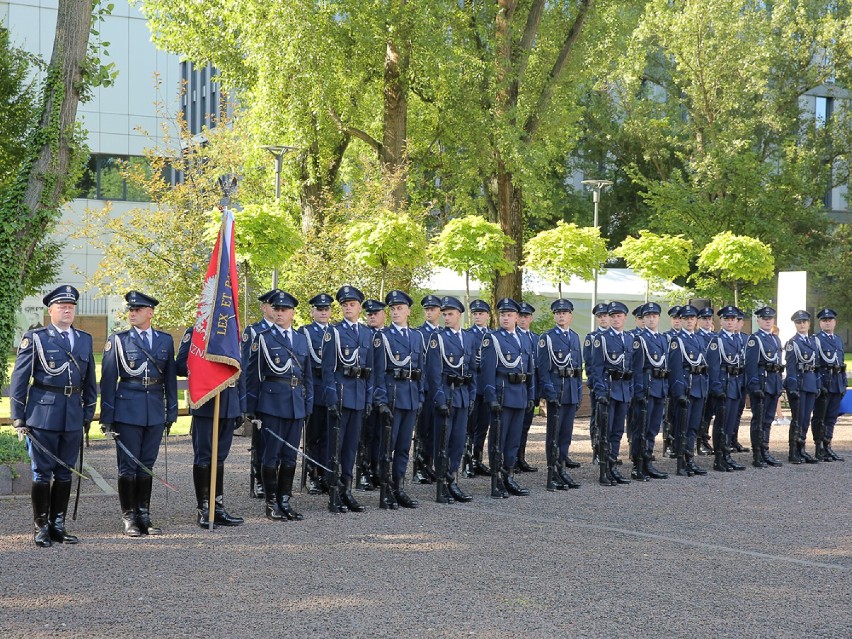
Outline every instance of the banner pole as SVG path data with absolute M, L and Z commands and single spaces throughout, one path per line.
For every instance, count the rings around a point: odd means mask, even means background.
M 208 506 L 208 522 L 209 530 L 214 530 L 216 488 L 218 464 L 217 460 L 218 454 L 220 399 L 221 392 L 215 395 L 212 434 L 211 460 L 210 469 L 210 484 Z

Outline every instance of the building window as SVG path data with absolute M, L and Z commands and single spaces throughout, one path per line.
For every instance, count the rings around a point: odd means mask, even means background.
M 143 170 L 146 176 L 150 176 L 151 170 L 147 160 L 143 157 L 137 156 L 120 156 L 93 154 L 90 158 L 83 176 L 78 184 L 76 197 L 89 199 L 148 202 L 151 198 L 138 185 L 128 182 L 121 173 L 124 168 Z
M 826 125 L 831 117 L 833 112 L 833 98 L 820 96 L 815 97 L 815 119 L 817 127 L 821 127 Z

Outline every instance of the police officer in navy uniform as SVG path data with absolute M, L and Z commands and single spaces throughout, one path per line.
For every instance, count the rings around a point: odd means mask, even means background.
M 27 331 L 20 342 L 10 384 L 10 416 L 20 438 L 26 435 L 33 476 L 31 487 L 35 545 L 48 548 L 53 542 L 75 544 L 79 539 L 66 531 L 65 522 L 72 481 L 70 471 L 41 449 L 45 449 L 70 468 L 76 463 L 85 427 L 93 418 L 97 396 L 92 339 L 90 334 L 72 327 L 79 293 L 72 285 L 62 285 L 44 296 L 43 301 L 52 322 L 48 326 Z
M 701 456 L 714 455 L 714 448 L 710 439 L 710 426 L 717 412 L 716 400 L 711 393 L 706 399 L 696 442 L 696 453 Z M 698 310 L 698 325 L 695 335 L 702 344 L 705 353 L 709 350 L 710 344 L 716 340 L 717 335 L 714 331 L 713 319 L 716 311 L 709 305 Z
M 214 526 L 240 526 L 244 521 L 242 517 L 229 515 L 224 506 L 224 463 L 228 456 L 232 445 L 234 429 L 242 423 L 242 416 L 246 413 L 245 396 L 245 375 L 241 374 L 237 380 L 232 382 L 220 392 L 216 482 L 214 500 Z M 210 400 L 198 408 L 189 408 L 192 419 L 191 435 L 193 447 L 193 479 L 197 503 L 197 523 L 201 528 L 209 527 L 210 479 L 212 460 L 212 439 L 215 402 Z M 194 328 L 190 327 L 184 332 L 176 359 L 177 376 L 188 377 L 188 360 Z
M 434 332 L 430 339 L 426 365 L 429 391 L 428 400 L 432 403 L 436 420 L 435 428 L 436 450 L 436 472 L 444 472 L 445 486 L 443 491 L 436 493 L 437 503 L 469 502 L 472 498 L 461 490 L 455 478 L 460 465 L 467 433 L 467 421 L 476 397 L 475 361 L 474 340 L 462 330 L 461 322 L 465 307 L 456 297 L 446 296 L 441 299 L 441 309 L 444 320 L 444 327 Z M 447 438 L 441 441 L 442 434 Z
M 683 324 L 681 329 L 671 340 L 668 357 L 670 397 L 673 401 L 672 408 L 673 437 L 678 451 L 677 474 L 681 476 L 706 475 L 707 471 L 696 464 L 693 453 L 706 398 L 709 391 L 709 381 L 707 364 L 703 343 L 695 334 L 698 310 L 695 306 L 688 304 L 680 307 L 680 317 Z
M 434 417 L 432 407 L 427 400 L 422 407 L 415 429 L 415 452 L 413 465 L 414 481 L 421 484 L 432 484 L 436 478 L 435 471 L 433 467 L 434 443 Z M 423 297 L 421 303 L 425 317 L 424 323 L 415 329 L 420 333 L 425 353 L 428 358 L 427 348 L 431 335 L 439 329 L 441 301 L 439 297 L 430 294 Z M 427 380 L 426 392 L 429 393 Z
M 105 434 L 111 433 L 149 470 L 155 465 L 163 434 L 177 419 L 177 383 L 174 342 L 170 334 L 154 330 L 151 326 L 154 309 L 159 303 L 155 298 L 132 289 L 125 295 L 131 328 L 111 334 L 104 347 L 101 376 L 101 427 Z M 161 530 L 150 523 L 150 501 L 153 479 L 117 445 L 118 490 L 125 535 L 131 537 L 160 534 Z
M 473 320 L 473 325 L 466 330 L 466 335 L 473 339 L 473 345 L 475 356 L 474 371 L 477 393 L 473 409 L 468 419 L 468 428 L 469 450 L 466 454 L 463 467 L 463 476 L 470 478 L 477 476 L 491 476 L 491 470 L 483 461 L 483 451 L 490 421 L 488 405 L 483 401 L 480 354 L 480 348 L 482 340 L 489 330 L 490 313 L 491 309 L 489 304 L 482 300 L 476 299 L 470 302 L 470 310 Z
M 816 398 L 819 393 L 821 382 L 818 371 L 816 340 L 809 333 L 811 315 L 807 311 L 798 310 L 791 317 L 797 332 L 787 343 L 785 347 L 786 361 L 784 386 L 792 412 L 795 408 L 795 415 L 791 415 L 788 461 L 793 464 L 810 463 L 818 463 L 817 459 L 809 454 L 805 449 L 807 434 Z
M 714 401 L 713 443 L 714 459 L 713 469 L 720 472 L 745 471 L 745 467 L 734 460 L 731 455 L 733 437 L 739 426 L 739 404 L 743 395 L 742 378 L 744 360 L 739 336 L 735 333 L 738 311 L 736 307 L 729 305 L 717 311 L 722 323 L 722 328 L 709 343 L 705 354 L 708 367 L 709 395 Z
M 625 335 L 623 330 L 628 310 L 625 304 L 618 302 L 612 302 L 607 306 L 611 325 L 607 330 L 595 336 L 592 343 L 592 381 L 598 410 L 607 410 L 607 434 L 599 433 L 599 440 L 606 436 L 606 442 L 601 442 L 608 451 L 599 451 L 600 476 L 598 482 L 602 485 L 630 484 L 630 480 L 622 476 L 617 467 L 621 439 L 624 433 L 628 407 L 632 397 L 632 387 L 634 342 L 629 335 Z
M 280 290 L 276 288 L 263 293 L 257 298 L 261 303 L 261 308 L 263 316 L 258 322 L 249 325 L 243 330 L 241 349 L 241 358 L 243 371 L 247 370 L 251 353 L 250 348 L 257 334 L 271 328 L 275 323 L 275 313 L 269 302 L 270 298 Z M 259 426 L 251 425 L 251 450 L 252 454 L 250 471 L 254 479 L 252 497 L 261 499 L 265 497 L 262 479 L 263 440 Z
M 833 309 L 823 308 L 817 314 L 821 331 L 814 336 L 818 351 L 819 369 L 822 387 L 815 404 L 814 417 L 812 421 L 813 435 L 816 444 L 817 458 L 822 461 L 844 461 L 844 459 L 833 450 L 831 444 L 835 426 L 839 413 L 840 403 L 846 392 L 846 365 L 844 359 L 844 347 L 842 339 L 835 333 L 837 313 Z
M 522 301 L 518 303 L 521 309 L 518 318 L 517 332 L 523 340 L 527 341 L 534 360 L 537 361 L 538 334 L 529 330 L 534 318 L 535 308 L 529 303 Z M 538 468 L 529 464 L 525 458 L 528 435 L 534 416 L 534 409 L 540 402 L 541 397 L 533 397 L 534 406 L 525 416 L 515 470 L 519 472 L 537 472 Z M 535 389 L 540 392 L 539 384 L 534 380 Z M 535 377 L 537 373 L 535 369 L 530 373 Z
M 311 324 L 303 326 L 298 329 L 308 340 L 308 350 L 311 358 L 313 393 L 313 410 L 306 422 L 306 434 L 305 439 L 307 455 L 327 467 L 327 428 L 328 418 L 322 382 L 322 349 L 325 335 L 328 330 L 333 298 L 328 293 L 320 293 L 309 300 L 312 320 Z M 327 492 L 324 472 L 313 463 L 303 460 L 307 465 L 307 480 L 308 493 L 312 495 Z
M 529 495 L 529 489 L 521 487 L 514 478 L 513 471 L 521 438 L 524 415 L 532 410 L 535 395 L 534 378 L 531 371 L 535 364 L 532 352 L 517 333 L 516 328 L 520 305 L 512 298 L 502 298 L 496 305 L 499 316 L 500 327 L 484 337 L 481 346 L 481 359 L 484 398 L 492 414 L 501 418 L 501 429 L 499 443 L 494 436 L 493 427 L 489 435 L 489 453 L 492 472 L 492 498 Z M 496 445 L 499 445 L 502 456 L 502 468 L 495 465 Z
M 662 426 L 663 434 L 663 456 L 675 459 L 678 457 L 674 440 L 672 435 L 674 407 L 670 397 L 667 397 Z M 673 337 L 679 333 L 681 328 L 680 305 L 675 305 L 670 307 L 667 313 L 670 319 L 670 329 L 662 333 L 666 341 L 666 350 L 668 351 Z
M 753 466 L 760 468 L 771 466 L 782 466 L 781 462 L 774 458 L 769 452 L 770 431 L 776 408 L 782 389 L 782 377 L 781 373 L 783 369 L 782 346 L 778 337 L 772 334 L 771 329 L 775 322 L 776 312 L 774 308 L 766 306 L 755 311 L 759 329 L 750 335 L 746 344 L 745 363 L 746 384 L 750 399 L 752 417 L 750 430 L 753 456 Z
M 559 298 L 550 305 L 556 325 L 541 335 L 537 346 L 536 363 L 536 379 L 540 393 L 548 404 L 547 421 L 546 455 L 549 470 L 547 484 L 548 490 L 564 490 L 581 486 L 568 474 L 565 465 L 572 440 L 575 415 L 582 397 L 582 379 L 583 363 L 579 335 L 571 328 L 574 306 L 570 300 Z
M 746 452 L 750 452 L 750 448 L 742 445 L 738 440 L 739 425 L 741 421 L 745 408 L 747 393 L 746 388 L 745 365 L 745 350 L 747 338 L 742 331 L 744 324 L 745 313 L 739 307 L 735 307 L 737 314 L 736 321 L 734 327 L 734 335 L 740 347 L 742 366 L 742 372 L 739 378 L 740 387 L 742 391 L 737 413 L 737 418 L 734 432 L 730 440 L 732 450 L 739 453 Z
M 313 395 L 312 370 L 306 337 L 293 329 L 292 324 L 298 300 L 287 292 L 277 291 L 268 301 L 275 313 L 275 326 L 257 334 L 250 347 L 251 351 L 246 376 L 246 406 L 250 419 L 257 419 L 261 422 L 264 454 L 262 464 L 267 518 L 274 521 L 303 520 L 303 515 L 293 508 L 291 500 L 297 460 L 296 453 L 301 439 L 303 423 L 313 409 Z
M 425 398 L 425 357 L 423 352 L 421 335 L 408 325 L 413 299 L 404 292 L 394 289 L 385 296 L 385 303 L 390 313 L 392 324 L 374 334 L 374 398 L 381 437 L 380 458 L 384 457 L 387 448 L 390 452 L 390 469 L 384 469 L 391 481 L 391 490 L 380 507 L 384 509 L 417 508 L 419 503 L 405 492 L 404 485 L 417 413 Z M 391 418 L 391 441 L 385 441 L 383 422 Z
M 656 302 L 649 302 L 643 305 L 640 313 L 645 328 L 634 332 L 633 379 L 633 401 L 635 407 L 631 456 L 634 466 L 631 477 L 643 481 L 642 476 L 651 479 L 667 479 L 668 475 L 658 470 L 653 464 L 653 454 L 656 438 L 661 429 L 666 399 L 668 395 L 667 342 L 663 335 L 657 331 L 662 308 Z M 642 413 L 646 416 L 642 422 Z
M 373 365 L 373 345 L 370 329 L 358 322 L 364 299 L 363 293 L 354 286 L 346 285 L 337 290 L 336 298 L 342 309 L 344 318 L 340 323 L 333 325 L 325 335 L 322 357 L 322 378 L 329 418 L 329 460 L 337 456 L 342 484 L 342 507 L 330 501 L 329 508 L 337 512 L 363 512 L 366 508 L 356 501 L 351 491 L 353 471 L 364 413 L 372 412 L 373 396 L 373 383 L 371 376 Z M 339 430 L 336 453 L 331 452 L 335 442 L 333 431 L 334 422 L 338 422 Z
M 592 378 L 592 347 L 595 336 L 607 330 L 610 324 L 607 303 L 602 302 L 597 304 L 591 309 L 596 323 L 596 328 L 585 336 L 583 343 L 583 359 L 587 381 L 586 383 L 590 394 L 591 409 L 590 414 L 590 436 L 593 453 L 592 465 L 599 464 L 597 449 L 598 445 L 596 411 L 597 407 Z M 566 463 L 566 468 L 576 468 L 581 465 L 569 459 Z
M 374 394 L 374 409 L 363 420 L 356 464 L 355 487 L 359 490 L 371 491 L 380 486 L 379 466 L 381 459 L 381 427 L 375 399 L 376 380 L 374 372 L 373 380 Z M 386 316 L 386 304 L 380 300 L 368 299 L 363 304 L 363 308 L 372 343 L 380 330 L 384 327 Z M 374 364 L 376 354 L 374 352 Z

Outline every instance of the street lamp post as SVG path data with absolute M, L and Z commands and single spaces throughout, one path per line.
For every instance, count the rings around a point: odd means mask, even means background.
M 591 188 L 593 195 L 594 215 L 593 226 L 598 229 L 599 219 L 598 217 L 600 197 L 602 189 L 612 185 L 614 182 L 607 180 L 589 179 L 582 181 L 582 184 Z M 592 312 L 597 304 L 598 272 L 598 268 L 594 269 L 593 288 L 591 303 Z M 591 331 L 595 331 L 595 319 L 594 312 L 591 313 Z
M 275 159 L 276 168 L 275 197 L 276 202 L 280 201 L 281 189 L 281 177 L 283 165 L 283 157 L 287 152 L 297 150 L 297 147 L 286 146 L 282 145 L 265 145 L 261 147 L 271 152 Z M 274 268 L 272 275 L 272 289 L 276 288 L 278 281 L 278 269 Z

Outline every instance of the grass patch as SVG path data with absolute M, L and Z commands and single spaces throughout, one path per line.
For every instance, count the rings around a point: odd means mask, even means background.
M 12 429 L 2 429 L 0 432 L 0 464 L 9 467 L 13 474 L 13 478 L 17 478 L 17 474 L 14 470 L 14 465 L 21 462 L 27 462 L 29 458 L 24 442 L 18 440 L 17 433 Z

